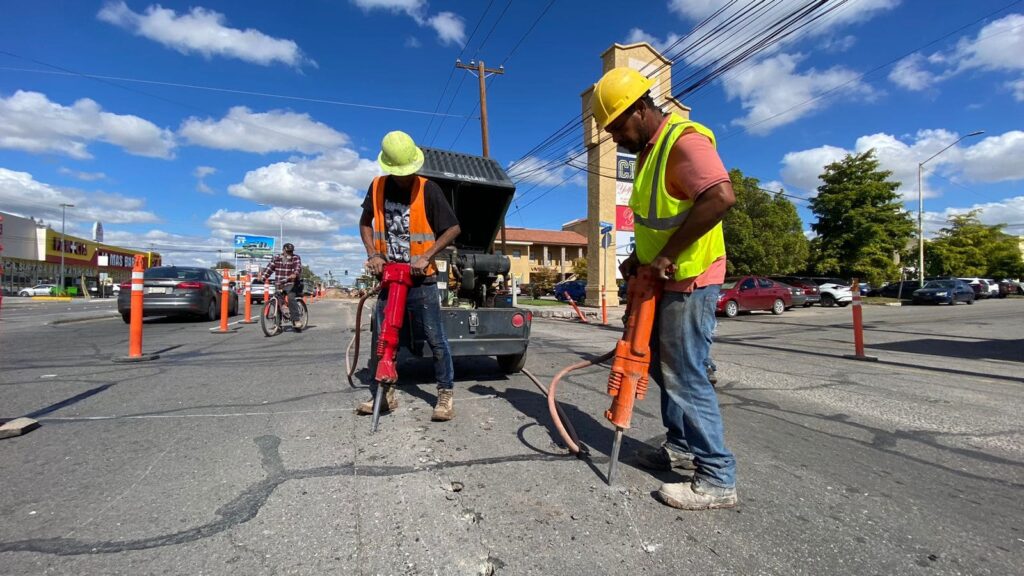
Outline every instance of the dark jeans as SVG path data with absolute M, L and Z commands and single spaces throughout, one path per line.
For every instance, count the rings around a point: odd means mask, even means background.
M 435 282 L 410 288 L 407 296 L 405 322 L 401 331 L 406 332 L 410 327 L 407 323 L 412 322 L 413 333 L 423 333 L 434 358 L 435 379 L 439 388 L 452 389 L 454 374 L 453 363 L 442 320 L 439 293 Z M 387 291 L 381 291 L 375 310 L 375 323 L 378 329 L 382 326 L 384 311 L 387 301 Z M 376 338 L 374 338 L 370 364 L 371 378 L 376 375 Z M 375 390 L 375 383 L 371 388 Z
M 652 340 L 653 355 L 650 375 L 661 388 L 661 407 L 663 423 L 667 429 L 667 443 L 672 450 L 685 454 L 692 454 L 696 468 L 695 479 L 720 487 L 735 487 L 735 457 L 725 446 L 724 429 L 715 390 L 708 378 L 707 367 L 716 320 L 715 311 L 720 288 L 717 284 L 687 293 L 665 292 L 659 305 L 657 323 Z
M 302 282 L 295 282 L 293 283 L 286 283 L 277 286 L 277 289 L 281 290 L 289 295 L 288 300 L 287 298 L 290 317 L 293 325 L 300 316 L 300 309 L 298 304 L 298 300 L 302 295 Z

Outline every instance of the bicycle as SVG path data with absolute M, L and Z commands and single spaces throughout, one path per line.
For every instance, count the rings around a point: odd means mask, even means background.
M 282 325 L 283 320 L 291 320 L 290 311 L 287 303 L 289 295 L 287 290 L 291 288 L 291 284 L 277 285 L 274 295 L 266 299 L 260 319 L 261 328 L 266 337 L 271 337 L 283 331 Z M 304 329 L 308 322 L 308 308 L 304 299 L 300 296 L 297 301 L 300 318 L 292 324 L 299 330 Z

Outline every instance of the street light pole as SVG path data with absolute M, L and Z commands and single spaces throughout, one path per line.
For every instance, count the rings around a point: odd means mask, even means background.
M 281 252 L 283 248 L 283 218 L 296 209 L 295 207 L 281 212 L 278 207 L 269 205 L 268 204 L 258 203 L 259 206 L 267 207 L 277 215 L 279 219 L 279 239 L 278 252 Z
M 918 201 L 919 199 L 918 220 L 919 252 L 918 266 L 919 286 L 924 286 L 924 250 L 923 227 L 923 166 L 928 162 L 966 138 L 983 134 L 984 130 L 978 130 L 962 136 L 927 159 L 918 164 Z
M 65 287 L 64 283 L 65 243 L 66 245 L 65 231 L 66 208 L 70 207 L 74 207 L 74 205 L 69 203 L 61 203 L 62 211 L 61 241 L 60 250 L 60 270 L 58 284 L 58 295 L 63 295 Z

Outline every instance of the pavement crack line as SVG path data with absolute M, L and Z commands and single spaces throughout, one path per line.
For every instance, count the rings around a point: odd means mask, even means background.
M 208 523 L 181 531 L 132 540 L 108 541 L 90 541 L 68 538 L 38 538 L 0 543 L 0 552 L 31 552 L 64 556 L 117 553 L 184 544 L 217 535 L 255 518 L 277 487 L 290 480 L 335 477 L 349 475 L 355 477 L 357 468 L 354 462 L 306 469 L 288 470 L 284 468 L 278 449 L 281 441 L 278 437 L 268 435 L 254 438 L 266 476 L 248 487 L 233 499 L 215 510 L 218 519 Z M 563 456 L 556 457 L 534 454 L 505 456 L 443 463 L 433 466 L 369 466 L 359 468 L 360 475 L 369 478 L 410 475 L 440 470 L 521 462 L 575 462 Z M 357 524 L 357 544 L 362 554 L 362 545 Z

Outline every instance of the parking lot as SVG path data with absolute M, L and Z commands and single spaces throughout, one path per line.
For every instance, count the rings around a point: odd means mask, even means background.
M 550 431 L 545 398 L 524 376 L 502 376 L 491 358 L 456 360 L 455 421 L 429 422 L 434 393 L 429 361 L 405 359 L 398 412 L 383 418 L 377 435 L 351 409 L 368 394 L 344 381 L 342 353 L 353 333 L 354 303 L 331 300 L 312 303 L 309 329 L 265 339 L 256 326 L 239 326 L 229 337 L 210 334 L 217 322 L 152 319 L 145 323 L 144 351 L 161 355 L 148 364 L 116 365 L 109 358 L 127 353 L 127 327 L 108 310 L 56 309 L 57 303 L 8 305 L 6 298 L 0 321 L 0 419 L 30 415 L 43 425 L 25 436 L 1 441 L 0 572 L 15 574 L 890 574 L 1012 574 L 1024 563 L 1024 369 L 1024 299 L 991 300 L 972 306 L 864 307 L 867 352 L 878 362 L 847 360 L 853 350 L 851 308 L 814 308 L 721 319 L 715 352 L 728 442 L 739 458 L 739 509 L 691 514 L 660 505 L 650 493 L 674 474 L 653 474 L 633 466 L 631 455 L 641 442 L 658 443 L 662 434 L 656 389 L 637 406 L 615 487 L 604 484 L 612 433 L 605 419 L 607 367 L 576 372 L 560 385 L 559 398 L 591 454 L 589 461 L 569 457 Z M 564 320 L 536 319 L 526 367 L 546 383 L 563 366 L 611 349 L 619 330 Z

